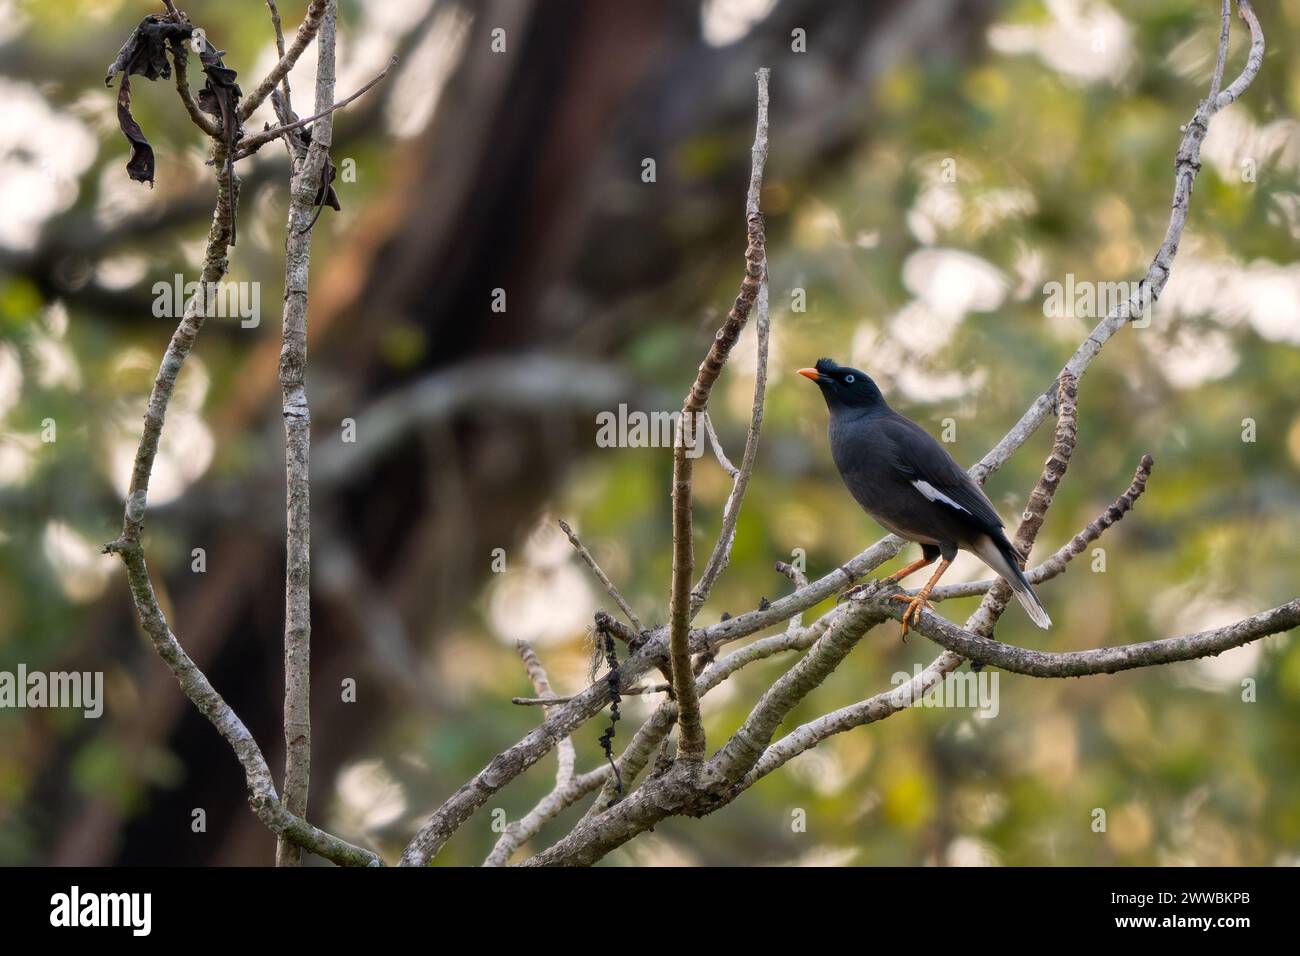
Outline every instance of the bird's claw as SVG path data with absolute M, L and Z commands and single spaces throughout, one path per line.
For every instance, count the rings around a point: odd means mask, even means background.
M 907 602 L 909 606 L 905 609 L 901 619 L 902 627 L 902 636 L 904 640 L 910 629 L 910 624 L 919 622 L 921 614 L 924 610 L 934 610 L 931 602 L 921 595 L 914 596 L 903 593 L 890 595 L 890 600 L 898 600 Z

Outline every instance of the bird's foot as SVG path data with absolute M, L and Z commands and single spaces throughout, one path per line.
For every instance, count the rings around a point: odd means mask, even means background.
M 924 610 L 933 610 L 933 604 L 924 596 L 919 594 L 914 596 L 903 593 L 890 595 L 890 600 L 898 600 L 907 602 L 908 606 L 904 611 L 902 618 L 902 636 L 904 641 L 910 629 L 910 624 L 919 622 L 921 614 Z

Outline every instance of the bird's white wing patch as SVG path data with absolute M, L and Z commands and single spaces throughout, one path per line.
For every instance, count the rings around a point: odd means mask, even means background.
M 920 479 L 916 479 L 911 482 L 916 489 L 925 497 L 931 501 L 940 501 L 956 509 L 969 514 L 969 510 L 935 488 L 929 483 Z

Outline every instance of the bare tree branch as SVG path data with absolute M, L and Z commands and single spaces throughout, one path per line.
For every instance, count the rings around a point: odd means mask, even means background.
M 1300 599 L 1218 629 L 1152 642 L 1058 654 L 1028 651 L 970 635 L 946 621 L 930 630 L 931 623 L 943 620 L 931 617 L 919 632 L 952 649 L 907 683 L 803 724 L 769 747 L 743 781 L 744 788 L 833 735 L 884 719 L 920 700 L 947 672 L 942 664 L 950 658 L 967 656 L 1017 672 L 1046 677 L 1061 677 L 1105 673 L 1214 655 L 1269 635 L 1300 626 Z
M 606 766 L 583 775 L 581 779 L 575 780 L 576 752 L 571 737 L 566 737 L 558 743 L 558 761 L 555 787 L 537 806 L 521 819 L 508 825 L 485 861 L 486 866 L 502 866 L 508 863 L 511 856 L 547 822 L 575 802 L 601 785 L 609 771 Z M 515 643 L 535 690 L 541 699 L 553 697 L 553 692 L 545 669 L 529 642 L 521 639 Z
M 307 320 L 311 235 L 307 227 L 320 186 L 331 139 L 331 116 L 327 115 L 315 128 L 307 156 L 291 178 L 291 200 L 286 231 L 285 288 L 279 373 L 286 444 L 286 564 L 284 649 L 285 671 L 284 723 L 286 755 L 283 804 L 298 816 L 306 813 L 310 781 L 311 755 L 310 685 L 311 622 L 310 611 L 310 413 L 305 384 L 307 361 Z M 316 104 L 332 103 L 335 79 L 336 0 L 327 0 L 319 29 Z M 277 865 L 294 866 L 301 864 L 299 848 L 283 837 L 277 845 Z
M 1300 625 L 1300 602 L 1299 598 L 1280 606 L 1222 627 L 1161 640 L 1081 651 L 1054 653 L 1014 647 L 975 635 L 933 614 L 921 632 L 942 646 L 965 657 L 1028 676 L 1060 678 L 1115 673 L 1119 671 L 1219 655 L 1224 651 Z
M 235 160 L 243 159 L 257 151 L 263 145 L 291 131 L 315 122 L 354 101 L 386 78 L 388 74 L 397 63 L 397 57 L 393 55 L 384 70 L 349 96 L 322 108 L 318 102 L 316 113 L 305 118 L 295 120 L 261 132 L 243 137 L 234 156 Z
M 697 694 L 702 697 L 747 665 L 785 652 L 805 650 L 824 634 L 833 615 L 828 615 L 806 628 L 792 628 L 782 633 L 757 640 L 713 663 L 696 680 Z M 677 711 L 675 701 L 669 700 L 663 702 L 638 730 L 618 761 L 619 776 L 629 793 L 636 778 L 646 766 L 657 747 L 666 739 L 676 720 Z M 617 796 L 612 775 L 605 782 L 601 794 L 585 816 L 590 817 L 609 807 Z
M 1144 455 L 1127 490 L 1073 538 L 1039 565 L 1026 571 L 1027 577 L 1033 585 L 1049 580 L 1065 572 L 1068 563 L 1127 513 L 1144 492 L 1154 464 L 1150 455 Z M 995 583 L 994 579 L 936 587 L 931 593 L 931 600 L 935 602 L 943 600 L 984 594 Z
M 320 29 L 324 16 L 326 0 L 312 0 L 291 44 L 272 69 L 243 99 L 240 109 L 240 118 L 246 120 L 290 71 Z
M 518 639 L 516 646 L 525 666 L 526 671 L 538 695 L 542 697 L 552 696 L 553 693 L 547 673 L 529 642 Z M 557 774 L 557 784 L 565 783 L 573 778 L 576 761 L 576 753 L 571 737 L 566 737 L 558 743 L 559 759 Z
M 746 206 L 747 233 L 746 274 L 732 308 L 699 369 L 694 382 L 684 400 L 674 445 L 672 499 L 673 554 L 669 617 L 669 648 L 675 696 L 678 704 L 679 758 L 688 763 L 698 763 L 704 756 L 705 740 L 692 673 L 688 634 L 693 613 L 690 589 L 694 563 L 692 532 L 692 459 L 688 453 L 688 435 L 693 433 L 695 442 L 700 441 L 697 420 L 706 410 L 710 393 L 748 319 L 764 275 L 765 241 L 763 218 L 759 208 L 763 171 L 767 150 L 768 69 L 757 71 L 758 118 L 752 154 L 752 171 Z

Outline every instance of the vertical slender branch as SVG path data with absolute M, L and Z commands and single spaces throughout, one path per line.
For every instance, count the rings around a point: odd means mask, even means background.
M 331 139 L 332 113 L 318 120 L 306 158 L 292 178 L 292 196 L 286 233 L 286 267 L 282 347 L 279 367 L 286 446 L 286 564 L 284 648 L 285 670 L 284 726 L 286 757 L 283 800 L 286 810 L 305 817 L 309 792 L 311 757 L 310 686 L 310 414 L 305 385 L 307 358 L 307 312 L 311 233 L 306 229 L 321 183 L 325 158 Z M 336 0 L 328 0 L 319 30 L 316 105 L 331 105 L 334 96 Z M 294 866 L 300 864 L 300 848 L 283 837 L 277 845 L 277 866 Z
M 1231 21 L 1231 0 L 1222 0 L 1221 27 L 1217 56 L 1208 99 L 1212 102 L 1216 100 L 1222 84 L 1227 55 Z
M 674 444 L 672 500 L 673 554 L 669 618 L 669 648 L 675 696 L 678 704 L 679 755 L 685 765 L 698 765 L 705 753 L 705 739 L 689 648 L 689 628 L 691 616 L 691 580 L 694 568 L 692 533 L 692 491 L 693 463 L 687 448 L 703 441 L 701 421 L 711 391 L 752 310 L 764 273 L 765 251 L 764 225 L 759 203 L 767 145 L 768 69 L 757 71 L 758 115 L 746 209 L 748 244 L 746 252 L 746 274 L 734 304 L 697 373 L 695 381 L 685 398 Z

